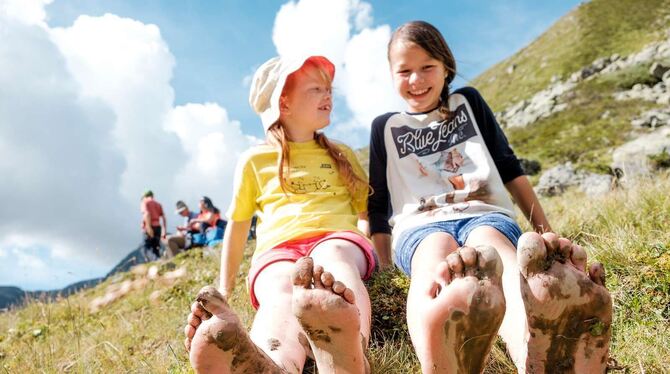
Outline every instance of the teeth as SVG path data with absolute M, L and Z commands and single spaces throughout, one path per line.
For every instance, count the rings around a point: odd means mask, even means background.
M 414 91 L 410 91 L 411 96 L 412 95 L 416 95 L 416 96 L 424 94 L 427 92 L 428 92 L 429 89 L 424 89 L 422 90 Z

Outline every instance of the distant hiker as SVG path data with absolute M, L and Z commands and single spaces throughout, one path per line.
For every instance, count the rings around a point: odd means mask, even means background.
M 191 247 L 192 241 L 192 221 L 199 215 L 195 212 L 190 211 L 187 204 L 180 200 L 176 204 L 176 209 L 175 213 L 184 218 L 182 224 L 176 227 L 177 231 L 176 233 L 167 237 L 167 248 L 165 254 L 166 258 L 171 258 L 175 256 L 179 253 Z
M 226 373 L 301 373 L 308 353 L 313 352 L 319 373 L 364 373 L 370 370 L 365 354 L 370 334 L 370 300 L 363 281 L 373 273 L 376 263 L 370 241 L 366 238 L 367 226 L 366 203 L 369 189 L 365 174 L 352 150 L 329 139 L 320 131 L 330 123 L 334 65 L 324 57 L 314 56 L 305 59 L 272 58 L 259 68 L 253 78 L 250 102 L 260 116 L 268 143 L 251 148 L 240 157 L 237 165 L 233 195 L 222 253 L 219 290 L 211 286 L 203 288 L 192 306 L 185 332 L 191 363 L 197 372 Z M 257 310 L 250 334 L 225 300 L 232 295 L 254 213 L 259 215 L 256 246 L 247 282 L 252 304 Z
M 387 52 L 394 88 L 407 105 L 405 111 L 386 113 L 376 118 L 371 125 L 369 176 L 373 192 L 368 202 L 372 239 L 383 267 L 390 266 L 392 262 L 411 278 L 407 304 L 407 323 L 412 342 L 424 373 L 477 373 L 483 370 L 490 348 L 499 332 L 519 373 L 571 372 L 582 373 L 604 373 L 607 360 L 612 318 L 612 301 L 604 283 L 604 268 L 598 263 L 586 269 L 586 252 L 579 246 L 550 232 L 550 225 L 532 188 L 493 113 L 478 91 L 471 87 L 463 87 L 451 92 L 449 87 L 456 75 L 456 60 L 440 32 L 427 22 L 415 21 L 402 25 L 392 35 Z M 515 219 L 515 211 L 510 194 L 536 232 L 523 234 Z
M 144 237 L 144 254 L 147 261 L 154 260 L 160 258 L 160 240 L 166 236 L 166 229 L 167 225 L 165 216 L 161 204 L 156 201 L 151 190 L 147 190 L 142 196 L 141 205 L 141 212 L 143 216 L 142 225 L 141 225 Z
M 193 246 L 199 246 L 208 245 L 212 242 L 219 241 L 223 238 L 223 233 L 227 222 L 221 218 L 220 210 L 215 206 L 210 198 L 204 195 L 200 200 L 200 212 L 196 218 L 192 220 L 192 228 L 194 232 L 193 239 Z

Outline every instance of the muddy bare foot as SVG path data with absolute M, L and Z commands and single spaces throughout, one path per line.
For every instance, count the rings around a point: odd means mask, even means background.
M 197 300 L 206 318 L 202 319 L 192 335 L 190 343 L 190 362 L 197 373 L 285 373 L 260 349 L 252 342 L 246 330 L 235 313 L 230 308 L 223 297 L 215 287 L 207 286 L 199 292 Z M 189 326 L 186 327 L 187 338 L 186 345 L 189 346 Z M 198 306 L 191 309 L 199 310 Z
M 424 295 L 412 293 L 407 303 L 412 303 L 412 315 L 407 318 L 412 338 L 424 373 L 480 373 L 483 369 L 505 312 L 505 300 L 502 289 L 502 261 L 495 249 L 489 246 L 480 246 L 476 248 L 464 247 L 451 254 L 437 267 L 435 280 Z
M 367 344 L 360 331 L 360 318 L 353 291 L 349 289 L 341 282 L 334 279 L 333 275 L 327 272 L 320 266 L 314 266 L 312 258 L 304 257 L 297 261 L 292 275 L 293 291 L 293 312 L 306 333 L 316 361 L 319 373 L 364 373 L 369 372 L 369 366 L 364 353 Z
M 611 332 L 612 312 L 612 303 L 610 295 L 604 284 L 605 278 L 604 267 L 600 264 L 593 264 L 586 272 L 586 253 L 581 247 L 553 233 L 526 233 L 519 239 L 517 255 L 521 274 L 521 291 L 529 323 L 528 352 L 525 370 L 529 373 L 605 373 Z

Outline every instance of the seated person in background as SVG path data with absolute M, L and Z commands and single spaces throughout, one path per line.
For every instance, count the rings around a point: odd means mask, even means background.
M 208 196 L 203 196 L 199 202 L 200 212 L 195 219 L 191 220 L 191 231 L 197 232 L 204 233 L 208 227 L 216 226 L 216 222 L 220 217 L 220 211 L 213 204 L 212 200 Z
M 193 237 L 193 246 L 200 245 L 207 245 L 211 242 L 220 240 L 222 239 L 226 221 L 222 220 L 221 217 L 220 210 L 215 206 L 210 198 L 204 195 L 200 200 L 200 205 L 201 213 L 192 221 L 192 231 L 195 233 Z
M 188 207 L 182 200 L 176 202 L 176 209 L 175 213 L 183 217 L 183 224 L 177 226 L 177 233 L 167 237 L 167 249 L 165 253 L 167 258 L 171 258 L 175 256 L 179 253 L 191 247 L 192 241 L 191 223 L 198 215 L 197 213 L 190 211 Z

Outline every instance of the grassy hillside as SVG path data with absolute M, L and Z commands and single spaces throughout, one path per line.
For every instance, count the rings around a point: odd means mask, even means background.
M 182 373 L 191 371 L 182 342 L 182 328 L 192 299 L 201 286 L 215 283 L 218 272 L 218 257 L 216 251 L 196 249 L 181 255 L 171 262 L 160 265 L 159 275 L 183 266 L 188 274 L 171 285 L 152 280 L 96 313 L 90 311 L 89 305 L 94 298 L 103 295 L 108 288 L 140 276 L 125 272 L 95 288 L 54 303 L 31 302 L 25 308 L 0 314 L 0 368 L 9 373 L 36 372 L 54 373 L 69 372 L 159 372 Z M 554 228 L 586 247 L 591 258 L 605 263 L 608 271 L 607 282 L 614 299 L 614 318 L 612 356 L 631 373 L 663 373 L 670 368 L 670 224 L 670 198 L 667 193 L 670 186 L 670 176 L 664 175 L 654 180 L 648 180 L 628 190 L 620 190 L 598 199 L 589 198 L 576 191 L 543 201 Z M 381 273 L 370 285 L 374 303 L 375 317 L 370 357 L 375 373 L 410 373 L 418 371 L 418 365 L 407 340 L 403 318 L 404 294 L 409 282 L 397 273 Z M 245 259 L 236 292 L 231 303 L 248 325 L 253 316 L 242 281 L 248 263 Z M 488 368 L 487 373 L 508 373 L 514 370 L 498 342 Z
M 608 57 L 615 53 L 624 56 L 639 50 L 650 42 L 662 39 L 667 36 L 665 31 L 670 25 L 670 0 L 593 0 L 578 7 L 563 17 L 541 36 L 530 44 L 507 59 L 500 62 L 469 83 L 478 88 L 494 111 L 500 111 L 521 100 L 529 98 L 536 92 L 548 86 L 553 75 L 565 80 L 571 73 L 589 64 L 599 57 Z M 507 69 L 514 65 L 513 73 L 508 74 Z
M 540 120 L 525 128 L 507 128 L 505 132 L 517 156 L 540 161 L 544 170 L 561 163 L 569 161 L 579 168 L 599 173 L 606 174 L 610 172 L 611 154 L 610 150 L 621 145 L 639 135 L 651 131 L 650 129 L 633 129 L 630 124 L 631 120 L 645 110 L 652 108 L 654 104 L 640 100 L 616 101 L 612 95 L 613 92 L 626 89 L 646 77 L 649 66 L 625 69 L 615 74 L 599 76 L 592 80 L 580 82 L 565 102 L 569 105 L 569 109 Z

